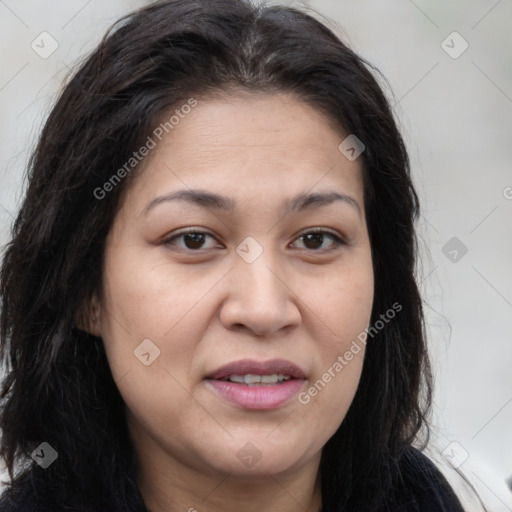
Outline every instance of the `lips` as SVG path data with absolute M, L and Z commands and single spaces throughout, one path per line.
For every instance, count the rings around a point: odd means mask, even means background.
M 242 360 L 235 362 L 226 364 L 210 374 L 207 379 L 220 380 L 231 377 L 232 375 L 241 376 L 251 375 L 260 376 L 279 375 L 288 376 L 293 379 L 305 379 L 305 373 L 296 365 L 289 361 L 281 359 L 277 359 L 266 362 L 259 362 L 252 360 Z
M 265 410 L 278 408 L 291 400 L 303 386 L 306 379 L 304 371 L 292 362 L 280 359 L 263 362 L 248 360 L 242 360 L 225 365 L 210 374 L 205 380 L 214 393 L 225 401 L 242 409 L 256 409 Z

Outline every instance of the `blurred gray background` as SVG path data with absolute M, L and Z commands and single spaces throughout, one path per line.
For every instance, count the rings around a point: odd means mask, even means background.
M 433 0 L 312 0 L 282 3 L 313 9 L 331 20 L 326 22 L 356 51 L 380 69 L 391 85 L 390 97 L 406 140 L 423 211 L 419 226 L 422 256 L 417 275 L 424 295 L 429 337 L 436 379 L 434 425 L 429 452 L 459 492 L 469 510 L 482 510 L 474 496 L 464 487 L 461 473 L 472 482 L 490 511 L 512 511 L 512 494 L 504 481 L 512 475 L 512 33 L 512 0 L 488 0 L 438 2 Z M 37 135 L 67 73 L 85 53 L 93 49 L 109 25 L 122 15 L 149 2 L 138 0 L 70 0 L 64 1 L 0 0 L 0 246 L 5 244 L 24 189 L 23 171 Z

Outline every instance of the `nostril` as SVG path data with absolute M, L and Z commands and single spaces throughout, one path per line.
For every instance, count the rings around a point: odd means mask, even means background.
M 261 334 L 254 330 L 247 327 L 245 324 L 241 323 L 235 323 L 232 327 L 238 330 L 250 329 L 254 334 L 254 335 L 258 337 L 263 337 L 267 335 L 265 333 L 261 333 Z

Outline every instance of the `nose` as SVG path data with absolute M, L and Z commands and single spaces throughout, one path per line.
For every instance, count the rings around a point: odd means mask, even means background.
M 267 251 L 262 254 L 255 262 L 248 263 L 237 256 L 234 267 L 227 276 L 226 286 L 227 286 L 226 296 L 220 311 L 220 319 L 225 328 L 230 330 L 245 331 L 257 336 L 268 336 L 283 333 L 301 324 L 301 315 L 295 290 L 289 275 L 266 255 Z

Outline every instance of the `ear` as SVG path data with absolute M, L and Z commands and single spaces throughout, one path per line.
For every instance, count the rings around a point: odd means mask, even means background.
M 96 294 L 92 294 L 94 295 L 83 305 L 75 316 L 75 327 L 96 337 L 101 337 L 101 331 L 100 327 L 101 323 L 101 309 L 100 302 Z

